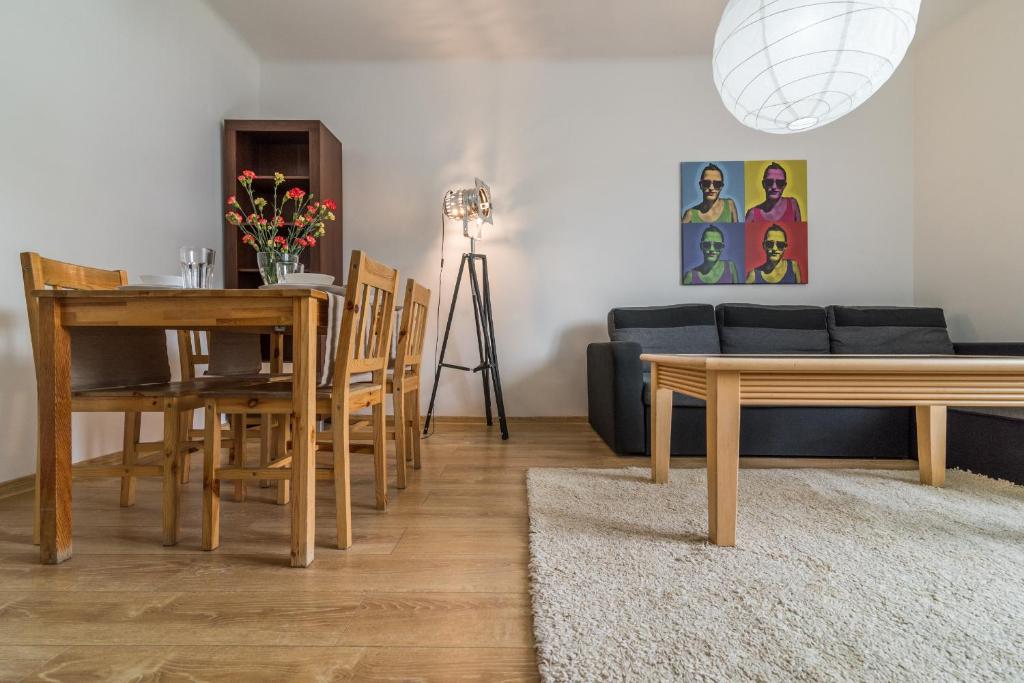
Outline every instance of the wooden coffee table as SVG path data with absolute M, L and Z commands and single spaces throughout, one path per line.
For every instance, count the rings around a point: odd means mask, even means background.
M 656 483 L 668 482 L 673 391 L 706 400 L 709 537 L 713 545 L 735 546 L 741 406 L 913 406 L 916 410 L 920 483 L 942 487 L 945 478 L 947 406 L 972 406 L 1024 407 L 1024 357 L 938 356 L 847 356 L 675 355 L 643 354 L 640 359 L 651 363 L 651 398 L 652 480 Z

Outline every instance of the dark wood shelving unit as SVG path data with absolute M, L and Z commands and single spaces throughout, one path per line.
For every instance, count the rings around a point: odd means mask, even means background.
M 307 271 L 334 275 L 338 284 L 344 281 L 345 256 L 343 250 L 342 143 L 320 120 L 224 120 L 223 143 L 223 196 L 237 195 L 244 209 L 250 209 L 241 197 L 244 193 L 236 178 L 246 168 L 258 174 L 253 183 L 255 195 L 268 196 L 273 188 L 273 174 L 281 171 L 288 179 L 280 188 L 281 192 L 296 186 L 320 199 L 331 198 L 337 203 L 336 220 L 327 224 L 327 232 L 316 247 L 304 251 L 302 257 Z M 223 254 L 225 286 L 229 288 L 255 288 L 261 284 L 254 249 L 241 243 L 242 231 L 223 220 Z

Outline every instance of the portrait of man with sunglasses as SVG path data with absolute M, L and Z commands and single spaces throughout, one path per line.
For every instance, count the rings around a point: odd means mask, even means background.
M 739 278 L 739 272 L 733 260 L 723 259 L 726 242 L 724 230 L 715 225 L 708 225 L 701 234 L 699 245 L 703 259 L 700 264 L 685 272 L 683 285 L 716 284 L 742 284 Z
M 764 263 L 749 272 L 746 279 L 747 284 L 802 284 L 806 283 L 797 260 L 784 258 L 789 242 L 786 230 L 778 224 L 772 224 L 765 230 L 761 243 L 765 258 Z
M 765 169 L 761 182 L 765 198 L 763 202 L 749 209 L 744 219 L 748 222 L 798 222 L 802 221 L 800 205 L 796 198 L 783 196 L 788 184 L 787 173 L 784 167 L 776 162 L 771 162 Z
M 702 170 L 697 184 L 702 196 L 701 202 L 685 210 L 682 217 L 682 223 L 706 223 L 715 222 L 728 223 L 739 222 L 739 216 L 736 204 L 732 198 L 722 196 L 722 191 L 725 186 L 725 175 L 721 167 L 713 163 L 708 163 Z

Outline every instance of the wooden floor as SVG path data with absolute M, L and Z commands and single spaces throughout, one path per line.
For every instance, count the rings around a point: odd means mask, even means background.
M 354 456 L 355 543 L 349 551 L 334 550 L 333 491 L 324 483 L 318 488 L 317 559 L 310 569 L 288 567 L 289 510 L 273 504 L 270 489 L 250 489 L 248 501 L 235 504 L 227 494 L 222 505 L 222 546 L 215 552 L 200 551 L 200 482 L 195 478 L 184 489 L 182 542 L 175 548 L 162 548 L 156 480 L 142 480 L 135 508 L 118 507 L 118 481 L 80 481 L 74 487 L 74 558 L 61 566 L 39 566 L 37 548 L 31 545 L 31 492 L 0 499 L 0 680 L 433 680 L 513 681 L 537 679 L 528 588 L 528 523 L 524 474 L 529 467 L 596 467 L 647 466 L 646 458 L 616 458 L 584 423 L 513 422 L 511 440 L 503 443 L 494 431 L 477 424 L 442 424 L 423 447 L 423 470 L 412 472 L 407 490 L 393 490 L 391 508 L 384 514 L 373 509 L 372 468 L 367 457 Z M 703 459 L 673 459 L 673 466 L 703 466 Z M 843 466 L 872 466 L 872 461 L 843 461 Z M 787 464 L 761 459 L 759 465 Z

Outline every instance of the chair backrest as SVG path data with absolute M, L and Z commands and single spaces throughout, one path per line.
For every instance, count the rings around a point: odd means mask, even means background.
M 170 370 L 167 355 L 165 330 L 153 328 L 72 328 L 72 388 L 78 390 L 92 388 L 166 382 L 170 380 Z M 128 283 L 125 270 L 107 270 L 72 264 L 44 258 L 33 252 L 23 252 L 21 256 L 26 303 L 34 358 L 38 367 L 39 346 L 38 329 L 39 304 L 32 291 L 45 289 L 92 290 L 109 290 Z
M 399 373 L 410 370 L 415 376 L 419 376 L 422 363 L 422 357 L 429 311 L 428 311 L 431 294 L 430 290 L 419 284 L 410 278 L 407 283 L 400 323 L 397 347 L 395 358 L 395 371 L 397 379 Z
M 349 276 L 345 286 L 345 301 L 334 369 L 334 387 L 347 386 L 354 374 L 372 373 L 373 381 L 381 384 L 384 393 L 384 380 L 390 359 L 392 322 L 394 317 L 395 301 L 399 277 L 398 271 L 370 258 L 360 251 L 352 251 Z

